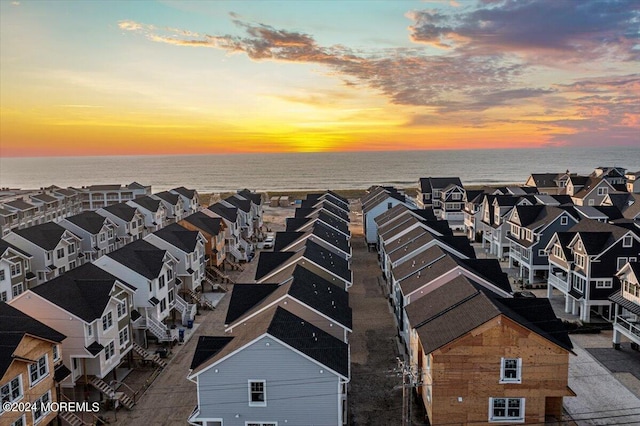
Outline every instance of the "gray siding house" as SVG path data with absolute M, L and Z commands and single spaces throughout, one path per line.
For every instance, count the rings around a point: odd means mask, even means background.
M 231 336 L 201 336 L 196 349 L 188 378 L 197 384 L 197 405 L 188 420 L 190 424 L 208 426 L 282 425 L 286 424 L 297 425 L 313 423 L 320 425 L 343 425 L 346 419 L 346 389 L 349 378 L 349 353 L 347 344 L 280 307 L 274 307 L 247 322 L 246 326 L 238 327 Z

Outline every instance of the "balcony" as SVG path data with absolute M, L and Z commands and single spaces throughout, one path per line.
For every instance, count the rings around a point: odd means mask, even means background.
M 614 326 L 618 328 L 630 339 L 639 344 L 640 344 L 640 322 L 636 321 L 632 321 L 628 318 L 618 316 L 615 321 Z
M 550 274 L 548 280 L 548 284 L 558 289 L 564 293 L 568 293 L 569 287 L 567 280 L 567 274 L 558 272 L 554 274 Z

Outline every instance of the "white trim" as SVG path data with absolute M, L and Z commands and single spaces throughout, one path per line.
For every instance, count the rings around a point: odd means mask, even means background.
M 506 383 L 513 383 L 518 384 L 522 383 L 522 358 L 512 358 L 502 357 L 500 364 L 500 378 L 499 383 L 503 384 Z M 516 378 L 509 378 L 505 377 L 505 365 L 506 361 L 513 361 L 514 359 L 516 362 Z
M 267 407 L 267 381 L 263 379 L 248 379 L 248 407 Z M 252 387 L 253 383 L 258 384 L 262 384 L 262 389 L 263 401 L 252 401 L 252 396 L 253 392 Z
M 522 397 L 489 397 L 488 418 L 488 422 L 493 423 L 502 423 L 506 422 L 513 423 L 525 423 L 525 406 L 526 398 Z M 507 417 L 508 409 L 508 404 L 510 399 L 515 400 L 520 400 L 520 417 Z M 494 409 L 493 402 L 496 399 L 505 399 L 505 417 L 494 417 L 493 414 Z

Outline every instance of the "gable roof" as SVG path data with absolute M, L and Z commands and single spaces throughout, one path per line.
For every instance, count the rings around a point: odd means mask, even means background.
M 101 317 L 111 297 L 111 292 L 116 281 L 116 277 L 90 262 L 79 267 L 75 268 L 60 276 L 35 287 L 30 290 L 60 307 L 89 323 Z
M 103 216 L 99 214 L 94 211 L 86 211 L 79 214 L 72 216 L 66 218 L 66 220 L 72 223 L 91 234 L 98 234 L 104 226 L 107 219 Z
M 274 251 L 280 251 L 284 249 L 292 243 L 296 241 L 305 235 L 305 232 L 296 231 L 298 232 L 276 232 L 274 246 Z
M 40 194 L 36 194 L 30 195 L 31 199 L 32 199 L 46 203 L 49 203 L 59 201 L 59 199 L 48 194 L 44 193 L 38 193 Z
M 36 208 L 36 206 L 32 204 L 28 203 L 22 199 L 17 199 L 15 200 L 3 203 L 6 207 L 7 206 L 14 208 L 14 209 L 23 211 L 31 209 Z
M 161 201 L 157 199 L 152 198 L 149 196 L 143 196 L 129 200 L 129 202 L 132 202 L 152 212 L 157 212 L 161 205 Z
M 257 267 L 256 268 L 255 280 L 259 280 L 264 277 L 291 258 L 297 253 L 295 252 L 281 252 L 277 251 L 271 252 L 264 251 L 259 254 Z
M 205 362 L 213 357 L 223 349 L 228 343 L 232 341 L 234 337 L 226 336 L 200 336 L 189 369 L 194 370 Z
M 28 258 L 32 258 L 32 255 L 15 246 L 4 240 L 0 239 L 0 256 L 4 255 L 5 252 L 10 249 Z
M 249 343 L 264 335 L 269 335 L 295 350 L 323 365 L 345 378 L 349 378 L 349 350 L 347 344 L 332 336 L 315 326 L 280 307 L 272 307 L 248 321 L 246 326 L 234 328 L 233 339 L 228 341 L 223 347 L 193 370 L 192 375 L 196 375 L 208 367 L 233 354 Z
M 5 302 L 0 302 L 0 329 L 0 341 L 2 341 L 2 348 L 0 351 L 0 377 L 2 377 L 8 370 L 14 358 L 14 353 L 25 335 L 29 335 L 53 342 L 60 343 L 67 337 L 53 329 L 10 305 Z
M 142 239 L 139 239 L 128 244 L 121 248 L 105 255 L 148 279 L 153 279 L 158 277 L 164 265 L 165 256 L 167 252 Z
M 330 228 L 326 225 L 321 222 L 316 222 L 313 226 L 312 235 L 313 235 L 330 244 L 337 248 L 346 253 L 350 253 L 350 247 L 348 238 L 344 234 L 338 233 Z
M 239 283 L 234 285 L 232 291 L 224 324 L 227 325 L 231 324 L 248 312 L 280 287 L 279 284 L 241 284 Z
M 183 186 L 179 186 L 181 187 L 174 188 L 170 191 L 173 191 L 187 198 L 192 199 L 196 195 L 196 191 L 192 189 L 188 189 Z
M 424 178 L 419 178 L 419 189 L 421 193 L 429 193 L 433 191 L 433 190 L 442 189 L 452 184 L 457 185 L 463 188 L 463 186 L 459 177 L 428 177 Z
M 229 207 L 222 204 L 219 202 L 208 207 L 208 209 L 223 218 L 233 223 L 237 222 L 238 215 L 238 211 L 237 207 Z
M 351 272 L 349 266 L 349 261 L 327 249 L 312 241 L 308 240 L 305 242 L 304 257 L 307 259 L 349 282 L 351 281 Z
M 239 191 L 238 190 L 238 194 L 247 199 L 251 200 L 252 203 L 257 205 L 261 205 L 262 203 L 262 195 L 258 193 L 249 191 L 248 189 L 244 189 Z
M 171 205 L 176 205 L 178 202 L 180 198 L 180 194 L 175 194 L 168 191 L 165 191 L 153 194 L 154 196 L 159 198 L 168 203 Z
M 57 246 L 65 232 L 70 232 L 58 224 L 53 222 L 44 222 L 46 223 L 35 225 L 22 229 L 15 229 L 11 231 L 29 241 L 46 250 L 52 250 Z
M 244 212 L 249 213 L 251 210 L 251 201 L 240 196 L 236 194 L 228 197 L 224 199 L 224 201 L 230 204 L 231 204 Z
M 198 239 L 199 231 L 195 231 L 189 230 L 176 223 L 173 223 L 161 229 L 152 234 L 162 239 L 181 250 L 185 252 L 190 253 L 194 251 L 197 245 Z
M 124 202 L 100 208 L 106 211 L 119 218 L 127 222 L 129 222 L 134 218 L 137 208 L 129 205 Z
M 218 217 L 214 218 L 202 212 L 196 212 L 184 218 L 183 220 L 191 224 L 206 233 L 210 235 L 216 235 L 220 233 L 222 226 L 222 220 L 224 219 Z

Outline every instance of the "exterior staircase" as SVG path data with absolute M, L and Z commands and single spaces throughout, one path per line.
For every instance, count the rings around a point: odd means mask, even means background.
M 71 426 L 87 426 L 91 423 L 86 423 L 79 417 L 74 413 L 67 411 L 60 411 L 57 416 L 62 420 L 64 424 Z
M 199 294 L 190 289 L 188 289 L 184 290 L 185 295 L 186 294 L 193 300 L 198 304 L 208 309 L 213 310 L 215 309 L 215 306 L 207 299 L 203 297 Z
M 245 253 L 240 252 L 236 247 L 230 246 L 227 252 L 227 253 L 231 254 L 236 260 L 241 261 L 246 261 L 247 257 Z M 227 257 L 225 260 L 232 266 L 234 266 L 240 269 L 240 265 L 237 263 L 230 261 Z
M 157 337 L 159 342 L 166 342 L 177 341 L 178 339 L 177 333 L 174 335 L 168 327 L 153 317 L 149 316 L 146 322 L 147 328 L 153 335 Z
M 214 284 L 210 281 L 219 278 L 221 279 L 223 283 L 234 283 L 229 276 L 215 266 L 209 266 L 207 270 L 205 271 L 207 272 L 206 277 L 208 283 L 213 285 Z
M 93 387 L 97 389 L 110 399 L 119 401 L 119 403 L 128 409 L 131 410 L 135 404 L 133 400 L 127 395 L 122 392 L 117 392 L 110 386 L 102 380 L 94 376 L 93 376 L 89 382 Z
M 161 368 L 165 368 L 168 364 L 163 360 L 162 360 L 158 354 L 153 354 L 149 352 L 145 349 L 133 341 L 133 348 L 134 352 L 140 356 L 143 360 L 152 362 Z
M 175 295 L 174 301 L 175 303 L 175 308 L 181 313 L 182 319 L 182 324 L 186 326 L 188 321 L 193 321 L 196 315 L 197 307 L 195 304 L 190 304 L 184 300 L 181 296 Z

